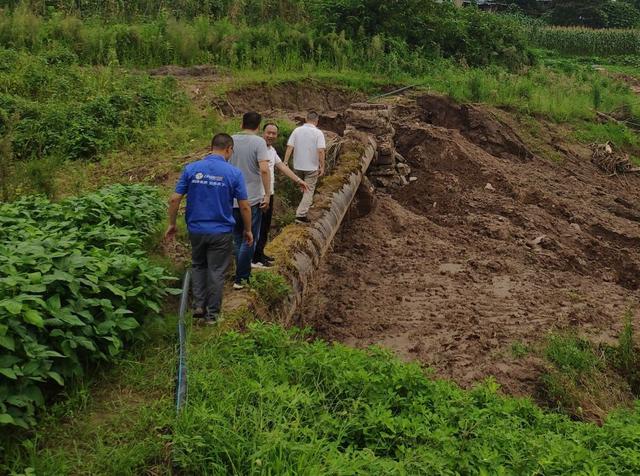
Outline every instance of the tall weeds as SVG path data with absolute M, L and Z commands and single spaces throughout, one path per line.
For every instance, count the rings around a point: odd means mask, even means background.
M 442 57 L 451 57 L 471 65 L 502 64 L 515 68 L 530 61 L 524 29 L 508 19 L 471 10 L 453 14 L 450 8 L 427 1 L 411 3 L 411 9 L 384 10 L 380 5 L 367 6 L 364 2 L 354 2 L 354 8 L 361 13 L 354 19 L 352 10 L 333 0 L 313 0 L 304 4 L 298 0 L 246 0 L 241 2 L 209 1 L 197 8 L 189 2 L 149 2 L 107 2 L 100 8 L 92 2 L 80 2 L 81 8 L 72 6 L 79 2 L 58 1 L 55 8 L 44 10 L 35 1 L 30 7 L 26 1 L 15 8 L 0 11 L 0 46 L 38 53 L 57 45 L 72 51 L 82 64 L 138 66 L 157 66 L 171 63 L 185 65 L 208 62 L 239 68 L 269 67 L 298 69 L 309 65 L 336 68 L 353 67 L 373 72 L 405 71 L 414 74 L 425 71 L 425 60 Z M 136 4 L 130 12 L 128 3 Z

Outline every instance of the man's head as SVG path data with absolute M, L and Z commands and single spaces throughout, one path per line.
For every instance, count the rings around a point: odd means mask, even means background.
M 278 136 L 279 129 L 277 125 L 273 123 L 266 123 L 263 128 L 263 137 L 268 146 L 272 146 L 276 140 Z
M 262 117 L 259 113 L 252 111 L 244 114 L 242 120 L 242 129 L 245 130 L 257 131 L 259 129 Z
M 233 152 L 234 143 L 233 139 L 229 134 L 223 133 L 218 133 L 213 137 L 211 145 L 212 153 L 222 155 L 225 160 L 229 160 Z
M 309 123 L 317 126 L 319 121 L 319 114 L 315 111 L 309 111 L 307 114 L 306 119 L 306 123 Z

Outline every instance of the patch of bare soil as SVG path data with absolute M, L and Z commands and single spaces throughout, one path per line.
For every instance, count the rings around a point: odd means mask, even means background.
M 285 115 L 294 118 L 303 119 L 305 113 L 311 109 L 321 114 L 319 128 L 341 133 L 344 129 L 344 124 L 340 112 L 347 108 L 350 104 L 365 99 L 363 94 L 337 86 L 331 86 L 315 80 L 304 81 L 286 81 L 274 84 L 255 84 L 227 92 L 226 97 L 214 100 L 214 104 L 224 115 L 237 116 L 249 110 L 255 110 L 266 116 L 277 117 Z
M 153 76 L 163 76 L 186 77 L 211 77 L 219 74 L 219 70 L 215 66 L 209 65 L 197 65 L 188 67 L 184 67 L 175 65 L 166 65 L 155 69 L 150 70 L 149 74 Z
M 535 396 L 542 364 L 536 357 L 515 358 L 510 351 L 512 343 L 530 344 L 541 340 L 549 330 L 573 327 L 597 342 L 614 342 L 621 328 L 624 311 L 639 301 L 640 276 L 640 178 L 636 176 L 607 177 L 586 159 L 566 152 L 561 165 L 533 155 L 518 133 L 492 113 L 475 106 L 458 106 L 443 98 L 427 96 L 395 108 L 396 145 L 413 169 L 417 181 L 390 194 L 379 193 L 378 207 L 366 216 L 346 223 L 337 237 L 333 254 L 328 258 L 300 317 L 303 324 L 312 325 L 322 337 L 360 347 L 379 343 L 407 359 L 415 359 L 435 368 L 439 374 L 466 386 L 493 375 L 508 393 Z

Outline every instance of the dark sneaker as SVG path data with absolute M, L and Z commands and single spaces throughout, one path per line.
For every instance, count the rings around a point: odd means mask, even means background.
M 302 224 L 306 224 L 310 223 L 310 220 L 305 216 L 301 217 L 296 217 L 295 219 L 295 223 Z
M 197 308 L 192 311 L 192 317 L 195 319 L 201 319 L 205 317 L 205 311 L 201 308 Z
M 244 289 L 245 285 L 240 283 L 234 283 L 233 285 L 233 289 L 236 290 L 240 290 Z
M 274 261 L 274 258 L 271 257 L 265 254 L 263 254 L 262 259 L 260 261 L 264 263 L 266 262 L 270 262 L 269 263 Z

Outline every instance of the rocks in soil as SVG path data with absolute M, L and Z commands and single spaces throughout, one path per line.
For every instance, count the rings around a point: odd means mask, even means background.
M 385 188 L 402 186 L 408 183 L 407 177 L 412 170 L 404 163 L 405 159 L 395 149 L 394 136 L 396 132 L 391 122 L 391 108 L 387 105 L 381 104 L 357 103 L 351 105 L 345 112 L 344 116 L 346 124 L 346 130 L 357 130 L 372 134 L 376 139 L 378 146 L 375 157 L 369 172 L 373 182 L 376 186 Z M 399 158 L 403 162 L 398 162 Z

